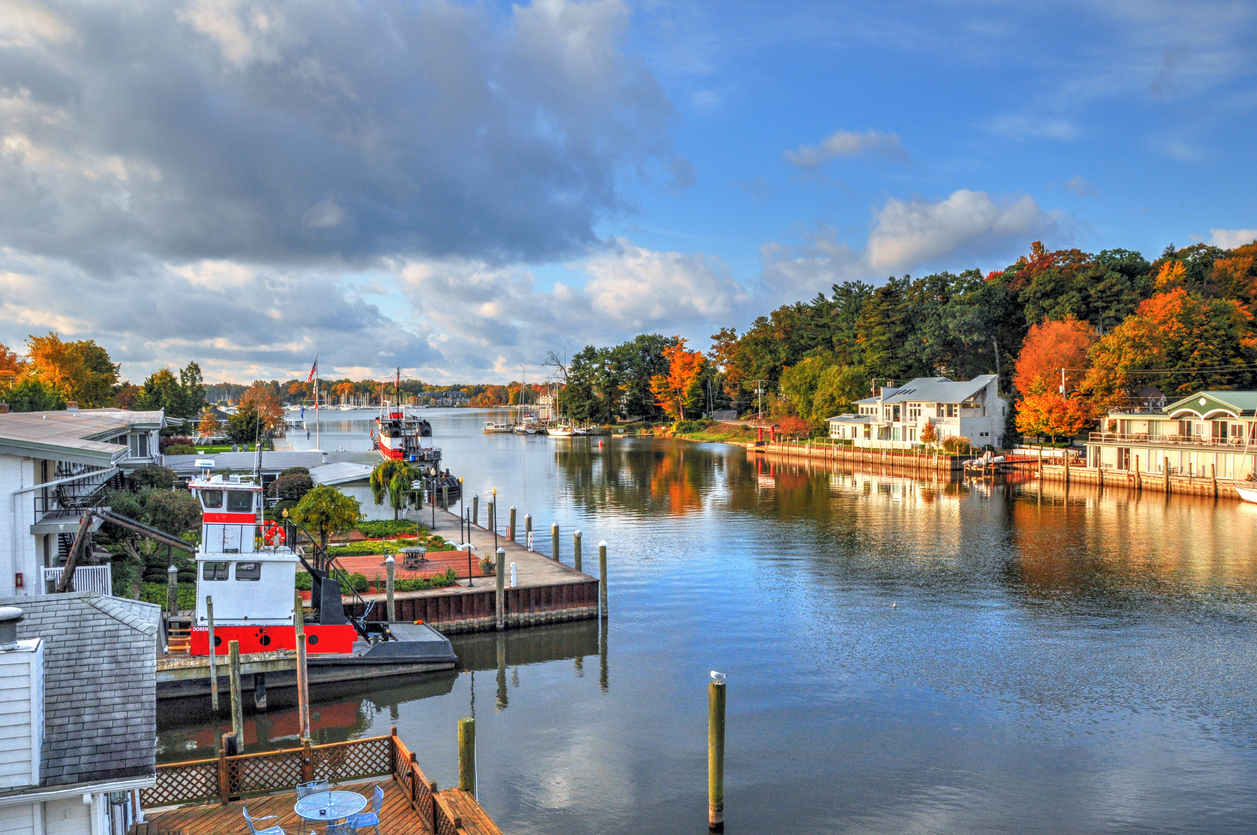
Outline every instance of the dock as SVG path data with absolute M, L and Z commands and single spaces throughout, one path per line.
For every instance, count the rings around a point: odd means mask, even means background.
M 973 454 L 955 456 L 946 453 L 904 450 L 857 448 L 820 441 L 788 441 L 754 442 L 747 444 L 747 452 L 753 454 L 765 454 L 797 458 L 819 459 L 841 464 L 894 469 L 900 472 L 961 471 L 966 460 L 973 458 Z

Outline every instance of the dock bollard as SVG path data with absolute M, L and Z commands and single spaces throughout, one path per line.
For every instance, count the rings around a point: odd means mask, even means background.
M 177 567 L 172 563 L 168 568 L 168 597 L 167 606 L 169 615 L 174 618 L 178 613 Z
M 582 571 L 582 545 L 581 540 L 582 534 L 580 530 L 573 532 L 574 566 L 577 571 Z
M 509 510 L 508 539 L 511 541 L 515 541 L 516 537 L 516 524 L 517 512 L 515 506 L 511 506 Z
M 559 539 L 559 524 L 555 521 L 552 525 L 552 559 L 557 562 L 560 562 Z
M 476 793 L 476 759 L 475 722 L 474 718 L 464 718 L 459 720 L 458 727 L 459 771 L 459 789 L 468 793 L 475 797 Z
M 229 644 L 229 676 L 231 696 L 232 730 L 237 754 L 243 753 L 244 749 L 241 684 L 240 659 L 239 641 L 233 639 Z
M 533 524 L 531 514 L 526 514 L 524 522 L 525 524 L 525 536 L 528 551 L 533 551 Z
M 216 650 L 212 595 L 206 595 L 206 604 L 208 627 L 209 669 L 211 692 L 211 703 L 213 711 L 217 712 L 219 708 L 218 680 L 216 666 Z
M 606 620 L 609 616 L 608 607 L 607 556 L 607 544 L 604 540 L 599 543 L 599 587 L 601 618 Z
M 388 621 L 393 623 L 396 619 L 395 600 L 395 559 L 393 555 L 389 555 L 386 559 L 387 585 L 386 610 Z
M 443 484 L 441 489 L 442 495 L 442 510 L 448 511 L 449 505 L 449 484 Z
M 479 526 L 479 498 L 478 494 L 472 496 L 472 521 L 475 526 Z
M 496 627 L 498 631 L 504 630 L 505 625 L 504 615 L 505 595 L 505 560 L 506 556 L 504 548 L 499 547 L 496 553 Z
M 708 747 L 709 785 L 709 830 L 719 832 L 724 829 L 724 760 L 725 738 L 726 682 L 722 678 L 709 682 L 709 724 Z

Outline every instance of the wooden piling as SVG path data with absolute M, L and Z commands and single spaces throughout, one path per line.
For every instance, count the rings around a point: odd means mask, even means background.
M 387 618 L 390 623 L 396 621 L 395 594 L 395 559 L 393 555 L 389 555 L 385 560 L 387 577 L 386 596 L 386 610 Z
M 240 661 L 239 641 L 233 640 L 229 642 L 229 674 L 232 722 L 232 735 L 235 741 L 236 753 L 242 753 L 244 745 L 243 730 Z
M 1212 493 L 1214 498 L 1217 499 L 1219 494 L 1218 489 L 1216 469 L 1216 464 L 1211 464 Z
M 578 530 L 573 532 L 574 566 L 578 572 L 582 571 L 582 532 Z
M 531 514 L 526 514 L 524 519 L 525 527 L 525 544 L 527 549 L 531 551 L 533 546 L 532 536 L 533 530 L 533 522 Z
M 724 681 L 711 681 L 709 685 L 709 700 L 708 766 L 709 774 L 709 830 L 718 832 L 724 829 L 724 766 L 726 699 L 726 685 Z
M 304 628 L 304 618 L 303 603 L 299 591 L 295 591 L 295 606 L 294 619 L 296 635 L 296 650 L 297 662 L 296 669 L 299 715 L 298 713 L 300 738 L 307 741 L 310 737 L 310 717 L 307 661 L 306 654 L 306 638 Z
M 207 594 L 206 601 L 208 628 L 209 662 L 209 668 L 212 709 L 217 712 L 219 708 L 218 681 L 216 666 L 216 646 L 212 596 Z
M 1164 456 L 1164 489 L 1168 497 L 1170 493 L 1170 469 L 1168 456 Z
M 1038 450 L 1037 475 L 1039 479 L 1042 479 L 1043 473 L 1043 452 L 1041 447 Z
M 552 559 L 556 562 L 560 561 L 559 538 L 560 534 L 558 522 L 554 522 L 552 525 Z
M 443 484 L 441 488 L 442 502 L 442 509 L 448 512 L 449 504 L 449 484 Z
M 178 615 L 177 567 L 172 563 L 168 568 L 167 572 L 168 580 L 168 594 L 167 607 L 169 616 L 173 617 Z
M 604 540 L 599 543 L 599 581 L 600 615 L 602 619 L 607 619 L 609 615 L 608 606 L 607 549 L 607 544 Z
M 478 494 L 472 496 L 472 522 L 475 526 L 479 526 L 479 498 Z
M 268 706 L 266 679 L 266 672 L 254 673 L 254 696 L 255 708 L 260 711 L 266 711 Z
M 475 723 L 474 718 L 464 718 L 459 720 L 458 727 L 459 773 L 459 789 L 469 793 L 474 797 L 476 793 L 476 756 Z
M 504 611 L 505 605 L 505 578 L 506 556 L 505 549 L 499 547 L 496 553 L 496 594 L 495 599 L 496 607 L 496 629 L 501 632 L 505 627 Z
M 1140 471 L 1141 466 L 1140 455 L 1135 455 L 1135 467 L 1134 471 L 1135 475 L 1135 483 L 1134 487 L 1137 493 L 1141 491 L 1142 483 Z
M 517 510 L 515 506 L 511 506 L 509 510 L 508 539 L 513 542 L 516 540 L 516 528 Z

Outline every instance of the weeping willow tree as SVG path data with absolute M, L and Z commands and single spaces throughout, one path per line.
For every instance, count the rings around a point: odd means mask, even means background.
M 375 505 L 387 504 L 394 510 L 394 519 L 397 520 L 401 509 L 405 507 L 407 494 L 413 492 L 412 483 L 421 477 L 420 471 L 401 460 L 390 459 L 383 462 L 374 469 L 369 480 Z

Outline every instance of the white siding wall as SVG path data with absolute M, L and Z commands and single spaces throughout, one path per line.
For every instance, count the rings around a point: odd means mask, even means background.
M 0 788 L 13 788 L 31 786 L 39 783 L 40 747 L 42 742 L 43 708 L 42 667 L 43 641 L 22 641 L 18 650 L 0 651 Z
M 29 533 L 33 519 L 33 493 L 22 493 L 17 496 L 15 517 L 14 491 L 35 484 L 35 461 L 10 455 L 0 455 L 0 597 L 34 594 L 39 592 L 38 569 L 43 565 L 36 552 L 36 538 Z M 25 588 L 15 589 L 15 573 L 24 574 Z
M 84 803 L 81 796 L 44 803 L 44 835 L 89 835 L 92 831 L 92 818 L 93 804 Z
M 35 826 L 35 804 L 25 804 L 12 806 L 0 807 L 0 835 L 38 835 Z

